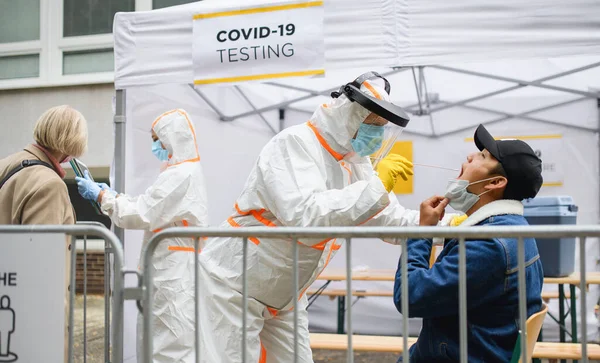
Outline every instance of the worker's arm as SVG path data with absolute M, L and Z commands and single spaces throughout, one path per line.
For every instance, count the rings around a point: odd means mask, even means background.
M 319 160 L 320 154 L 308 149 L 303 140 L 293 135 L 288 135 L 269 144 L 258 161 L 257 177 L 263 179 L 262 184 L 265 189 L 259 191 L 268 210 L 274 214 L 278 220 L 286 226 L 306 227 L 311 226 L 354 226 L 365 222 L 383 210 L 389 203 L 389 196 L 379 179 L 374 174 L 371 179 L 358 181 L 340 189 L 327 189 L 327 177 L 319 166 L 325 160 Z
M 190 176 L 183 176 L 163 172 L 154 184 L 147 189 L 144 193 L 138 196 L 131 196 L 124 194 L 118 194 L 114 191 L 109 189 L 104 189 L 101 202 L 102 211 L 108 214 L 113 222 L 120 228 L 133 229 L 148 229 L 152 231 L 162 227 L 172 222 L 174 213 L 172 209 L 176 202 L 181 200 L 185 194 L 190 182 Z

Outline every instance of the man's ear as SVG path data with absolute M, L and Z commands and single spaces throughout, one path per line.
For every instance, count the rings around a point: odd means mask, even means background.
M 484 187 L 487 190 L 495 190 L 503 188 L 505 188 L 508 182 L 507 178 L 503 176 L 499 176 L 489 181 Z

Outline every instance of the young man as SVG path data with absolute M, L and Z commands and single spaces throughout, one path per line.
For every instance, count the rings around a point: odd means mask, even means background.
M 542 184 L 541 161 L 524 141 L 516 140 L 495 140 L 481 124 L 475 132 L 475 143 L 480 152 L 468 155 L 458 178 L 449 182 L 445 197 L 435 196 L 423 202 L 420 209 L 420 226 L 436 226 L 447 204 L 469 216 L 461 226 L 512 226 L 528 224 L 523 215 L 523 207 L 521 200 L 535 197 Z M 468 362 L 510 362 L 518 333 L 518 292 L 517 239 L 503 239 L 495 238 L 486 240 L 467 240 L 465 245 L 467 266 Z M 408 240 L 408 251 L 409 317 L 423 317 L 423 327 L 417 342 L 410 349 L 410 362 L 459 362 L 459 336 L 458 239 L 447 240 L 441 253 L 433 266 L 429 269 L 429 259 L 432 247 L 431 239 Z M 543 280 L 543 273 L 535 239 L 524 239 L 525 250 L 527 317 L 542 309 L 541 295 Z M 401 314 L 401 265 L 396 272 L 394 291 L 394 303 Z

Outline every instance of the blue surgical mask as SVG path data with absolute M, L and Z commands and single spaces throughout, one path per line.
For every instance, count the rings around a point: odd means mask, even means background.
M 362 123 L 359 128 L 357 134 L 355 138 L 351 140 L 351 144 L 353 148 L 356 153 L 363 157 L 370 155 L 374 153 L 381 148 L 384 136 L 384 127 L 375 125 L 367 124 Z
M 163 148 L 161 144 L 160 140 L 157 140 L 152 143 L 152 152 L 159 160 L 164 161 L 168 161 L 169 159 L 169 155 L 168 151 Z
M 481 195 L 482 195 L 492 190 L 486 191 L 478 195 L 468 192 L 467 187 L 471 185 L 494 179 L 495 178 L 489 178 L 471 183 L 467 180 L 451 179 L 448 182 L 446 190 L 445 197 L 450 200 L 449 204 L 454 209 L 461 212 L 466 213 L 479 201 Z

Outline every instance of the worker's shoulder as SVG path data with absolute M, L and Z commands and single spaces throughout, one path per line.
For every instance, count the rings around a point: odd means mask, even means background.
M 295 125 L 285 129 L 280 132 L 271 139 L 272 143 L 282 143 L 280 142 L 289 143 L 289 142 L 302 143 L 311 142 L 314 138 L 314 134 L 312 130 L 304 123 L 303 124 Z

